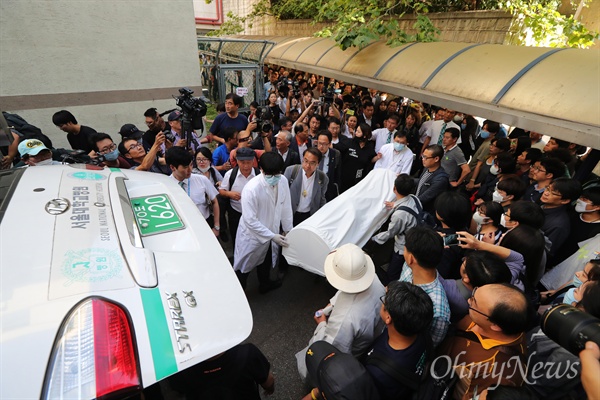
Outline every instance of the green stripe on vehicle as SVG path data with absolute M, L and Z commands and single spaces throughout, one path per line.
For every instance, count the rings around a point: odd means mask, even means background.
M 153 289 L 140 289 L 140 292 L 143 305 L 153 361 L 157 381 L 176 373 L 178 370 L 173 347 L 170 336 L 169 327 L 161 299 L 160 291 L 157 287 Z

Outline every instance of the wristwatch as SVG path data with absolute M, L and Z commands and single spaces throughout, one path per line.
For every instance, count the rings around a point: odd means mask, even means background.
M 220 226 L 216 226 L 216 225 L 212 228 L 218 231 L 220 231 Z

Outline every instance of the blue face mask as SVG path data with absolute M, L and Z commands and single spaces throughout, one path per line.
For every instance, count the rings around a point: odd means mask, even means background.
M 276 186 L 279 182 L 281 178 L 281 177 L 280 173 L 279 175 L 265 175 L 265 181 L 271 186 Z
M 394 149 L 394 150 L 398 152 L 402 151 L 405 147 L 405 145 L 400 143 L 395 142 L 393 143 Z
M 563 299 L 563 303 L 565 304 L 572 305 L 572 303 L 576 303 L 577 301 L 574 296 L 574 292 L 575 288 L 570 288 L 566 293 Z
M 481 138 L 486 139 L 490 136 L 490 133 L 488 131 L 482 130 L 480 133 Z
M 115 149 L 115 150 L 111 152 L 104 155 L 105 159 L 109 161 L 113 161 L 118 159 L 119 153 L 118 149 Z
M 575 275 L 573 280 L 573 284 L 576 288 L 581 286 L 584 283 L 577 277 L 579 276 Z
M 462 123 L 461 126 L 461 130 L 464 131 L 466 129 L 467 125 L 466 123 Z

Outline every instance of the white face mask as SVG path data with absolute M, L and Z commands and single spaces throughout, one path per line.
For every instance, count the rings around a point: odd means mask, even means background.
M 208 166 L 203 168 L 201 167 L 197 168 L 203 173 L 206 173 L 210 168 L 210 166 Z
M 501 196 L 497 190 L 493 192 L 492 197 L 492 201 L 499 203 L 501 203 L 506 200 L 505 199 L 502 195 Z
M 503 227 L 508 228 L 506 224 L 507 222 L 504 214 L 502 214 L 500 219 L 500 223 Z
M 477 210 L 473 215 L 473 219 L 478 225 L 479 226 L 487 224 L 490 222 L 488 217 L 482 216 L 480 214 Z
M 586 208 L 588 204 L 582 200 L 580 199 L 579 198 L 576 202 L 575 211 L 579 213 L 582 213 L 593 212 L 597 210 L 587 210 Z

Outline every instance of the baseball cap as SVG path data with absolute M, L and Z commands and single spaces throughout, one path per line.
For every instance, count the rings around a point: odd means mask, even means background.
M 129 138 L 138 140 L 142 138 L 143 132 L 138 129 L 134 124 L 126 124 L 121 127 L 121 128 L 118 133 L 124 138 Z
M 348 243 L 331 252 L 326 258 L 324 266 L 325 275 L 328 281 L 332 286 L 341 291 L 347 293 L 359 293 L 369 288 L 373 281 L 375 276 L 375 268 L 372 259 L 359 247 L 351 243 Z
M 168 117 L 168 121 L 180 120 L 178 119 L 180 119 L 182 115 L 180 111 L 175 110 L 170 113 Z
M 236 151 L 236 157 L 237 161 L 253 160 L 255 157 L 255 152 L 251 148 L 245 147 L 241 147 L 243 148 L 238 148 Z
M 29 139 L 21 142 L 18 146 L 18 151 L 22 158 L 24 155 L 35 156 L 44 150 L 49 150 L 40 140 L 34 139 Z
M 310 345 L 306 353 L 305 358 L 308 373 L 313 382 L 314 381 L 325 399 L 332 400 L 342 399 L 349 400 L 379 400 L 378 392 L 368 372 L 362 364 L 355 358 L 351 355 L 340 352 L 336 347 L 325 341 L 317 341 Z

